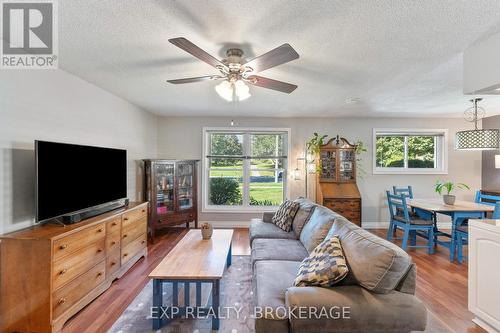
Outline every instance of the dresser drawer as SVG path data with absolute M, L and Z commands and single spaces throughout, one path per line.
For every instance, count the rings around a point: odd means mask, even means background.
M 106 222 L 106 229 L 107 233 L 119 232 L 121 230 L 122 220 L 121 222 L 122 217 L 120 216 L 118 216 Z
M 115 251 L 109 252 L 106 258 L 106 278 L 110 278 L 120 267 L 120 249 L 116 249 Z
M 338 200 L 326 200 L 324 201 L 324 205 L 329 208 L 336 212 L 340 210 L 360 211 L 360 202 L 359 200 L 347 199 L 340 199 Z
M 344 212 L 339 212 L 340 215 L 344 216 L 344 217 L 352 222 L 357 222 L 359 221 L 361 216 L 360 217 L 360 212 L 346 211 L 342 211 Z
M 147 218 L 147 211 L 146 207 L 141 208 L 135 209 L 129 212 L 124 213 L 122 216 L 122 227 L 124 227 L 131 223 L 135 222 L 135 221 Z
M 53 246 L 53 259 L 57 260 L 73 253 L 99 240 L 104 239 L 106 230 L 104 222 L 93 226 L 89 227 L 79 232 L 76 232 L 70 235 L 60 239 L 54 241 Z
M 126 263 L 142 250 L 147 247 L 147 241 L 146 234 L 144 233 L 124 247 L 122 248 L 121 255 L 121 264 L 123 265 Z
M 53 318 L 57 318 L 73 305 L 82 299 L 85 295 L 105 280 L 105 262 L 102 261 L 74 280 L 62 288 L 53 293 L 53 302 L 52 306 L 53 310 Z
M 106 253 L 109 253 L 115 250 L 119 250 L 120 248 L 121 240 L 121 236 L 120 232 L 116 231 L 118 232 L 108 233 L 106 237 Z
M 121 237 L 122 246 L 124 246 L 128 244 L 133 241 L 142 234 L 147 232 L 147 222 L 146 218 L 142 218 L 144 219 L 136 220 L 134 221 L 123 225 L 122 230 L 122 239 Z
M 101 239 L 85 248 L 73 253 L 73 254 L 62 259 L 54 262 L 52 275 L 53 279 L 53 289 L 57 289 L 73 279 L 74 278 L 86 272 L 98 262 L 105 258 L 105 240 Z

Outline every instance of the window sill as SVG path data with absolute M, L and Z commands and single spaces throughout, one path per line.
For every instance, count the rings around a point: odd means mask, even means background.
M 257 207 L 253 208 L 245 207 L 228 207 L 214 208 L 210 207 L 210 208 L 206 207 L 202 208 L 202 213 L 217 213 L 240 214 L 240 213 L 247 214 L 252 214 L 268 212 L 274 212 L 278 210 L 279 206 L 269 206 L 265 207 Z
M 437 170 L 435 169 L 429 170 L 407 169 L 403 170 L 373 170 L 373 175 L 439 175 L 448 174 L 448 170 Z

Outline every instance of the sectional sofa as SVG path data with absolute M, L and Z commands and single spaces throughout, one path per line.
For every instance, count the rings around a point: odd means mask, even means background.
M 426 328 L 427 314 L 426 308 L 415 296 L 416 267 L 407 253 L 397 246 L 357 226 L 338 214 L 325 207 L 317 205 L 305 199 L 297 199 L 301 207 L 294 218 L 292 231 L 287 232 L 277 227 L 270 221 L 274 213 L 264 213 L 262 219 L 252 219 L 250 230 L 251 254 L 253 269 L 253 297 L 257 313 L 255 327 L 257 333 L 305 332 L 310 333 L 333 332 L 399 332 L 422 331 Z M 338 285 L 329 288 L 315 287 L 294 287 L 293 283 L 302 260 L 307 257 L 318 243 L 333 235 L 338 235 L 348 264 L 349 274 Z

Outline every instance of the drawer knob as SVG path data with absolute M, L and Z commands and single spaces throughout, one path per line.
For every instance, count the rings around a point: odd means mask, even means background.
M 113 221 L 112 226 L 116 226 L 117 224 L 118 223 L 114 222 Z
M 97 277 L 99 277 L 103 275 L 103 273 L 102 272 L 98 272 L 97 275 Z
M 60 271 L 59 274 L 62 275 L 66 273 L 67 271 L 67 269 L 64 269 Z
M 116 264 L 116 262 L 111 262 L 111 266 L 115 266 Z
M 97 253 L 100 253 L 104 250 L 101 249 L 97 249 Z
M 128 255 L 128 253 L 124 253 L 123 256 L 123 257 L 127 257 Z
M 59 248 L 62 250 L 67 248 L 67 244 L 62 244 L 62 246 L 61 244 Z
M 142 213 L 145 213 L 145 209 L 144 210 L 143 208 Z
M 66 298 L 61 298 L 60 300 L 59 298 L 58 304 L 64 304 L 66 302 Z
M 115 245 L 116 243 L 117 242 L 113 241 L 112 240 L 111 245 Z
M 130 219 L 128 217 L 124 217 L 125 222 L 126 221 Z
M 127 236 L 127 234 L 125 234 L 124 233 L 123 238 L 126 238 Z
M 141 244 L 144 244 L 145 242 L 145 240 L 143 240 L 142 239 Z

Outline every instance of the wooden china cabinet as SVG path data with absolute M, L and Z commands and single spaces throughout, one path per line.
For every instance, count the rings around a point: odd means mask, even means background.
M 198 228 L 197 195 L 197 173 L 196 169 L 198 160 L 155 160 L 149 159 L 144 161 L 145 171 L 145 199 L 150 202 L 149 210 L 150 208 L 148 225 L 151 236 L 154 240 L 156 230 L 169 226 L 177 225 L 185 223 L 188 229 L 191 222 L 194 222 L 196 228 Z
M 340 214 L 354 223 L 361 226 L 361 196 L 356 183 L 356 145 L 350 143 L 344 138 L 337 137 L 320 147 L 319 157 L 320 168 L 317 180 L 317 202 L 322 205 L 327 207 Z

